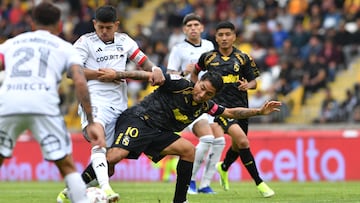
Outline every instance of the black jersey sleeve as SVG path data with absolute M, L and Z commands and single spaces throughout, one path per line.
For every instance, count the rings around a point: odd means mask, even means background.
M 207 55 L 206 51 L 205 53 L 201 54 L 201 55 L 198 60 L 197 64 L 195 64 L 195 69 L 199 72 L 205 70 L 206 70 L 205 63 L 205 59 Z
M 260 72 L 258 67 L 257 65 L 251 56 L 247 55 L 246 56 L 249 67 L 251 67 L 252 74 L 253 74 L 255 78 L 260 76 Z
M 209 102 L 208 100 L 209 109 L 207 113 L 210 115 L 214 116 L 222 114 L 225 110 L 225 107 L 214 102 L 215 101 L 210 100 Z
M 203 53 L 199 58 L 197 64 L 195 64 L 195 67 L 198 72 L 203 71 L 204 71 L 208 70 L 209 64 L 217 55 L 218 50 L 214 50 Z
M 185 88 L 193 86 L 192 82 L 184 78 L 179 75 L 175 74 L 164 74 L 165 78 L 165 81 L 163 85 L 159 87 L 159 90 L 164 91 L 172 91 L 181 90 Z

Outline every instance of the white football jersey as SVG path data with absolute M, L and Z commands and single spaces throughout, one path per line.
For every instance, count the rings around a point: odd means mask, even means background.
M 138 64 L 140 64 L 147 58 L 140 50 L 136 42 L 126 34 L 122 33 L 115 33 L 114 38 L 114 42 L 106 44 L 99 38 L 95 32 L 91 32 L 82 36 L 74 43 L 74 47 L 78 50 L 82 58 L 84 67 L 89 69 L 96 70 L 100 68 L 111 68 L 117 71 L 125 71 L 127 59 L 134 61 Z M 103 104 L 122 111 L 126 109 L 128 101 L 127 96 L 127 85 L 125 81 L 120 83 L 101 82 L 97 80 L 89 80 L 88 85 L 92 102 L 95 106 Z
M 41 30 L 24 33 L 6 41 L 0 45 L 0 54 L 4 56 L 5 66 L 5 78 L 0 89 L 0 115 L 21 114 L 33 114 L 60 115 L 58 90 L 58 86 L 62 78 L 63 73 L 73 64 L 82 64 L 81 58 L 72 45 L 47 31 Z
M 176 71 L 180 72 L 185 70 L 186 66 L 189 64 L 193 64 L 197 63 L 200 56 L 202 54 L 208 51 L 214 50 L 214 46 L 212 42 L 208 40 L 204 39 L 202 39 L 200 45 L 194 45 L 185 40 L 182 42 L 175 45 L 172 49 L 169 56 L 167 69 Z

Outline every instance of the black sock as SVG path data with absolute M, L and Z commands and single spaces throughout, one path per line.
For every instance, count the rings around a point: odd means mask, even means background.
M 231 164 L 235 162 L 239 155 L 239 153 L 235 151 L 233 151 L 231 147 L 230 147 L 227 152 L 224 160 L 222 166 L 221 166 L 224 171 L 228 171 L 229 167 L 230 169 Z
M 81 173 L 82 178 L 86 184 L 90 183 L 92 180 L 96 179 L 96 175 L 94 169 L 93 170 L 92 165 L 91 162 L 83 172 L 82 175 Z
M 246 168 L 248 172 L 251 176 L 255 182 L 256 185 L 260 185 L 259 184 L 264 181 L 260 178 L 260 177 L 258 172 L 254 158 L 249 148 L 245 148 L 247 149 L 240 149 L 240 153 L 239 153 L 241 160 L 243 164 Z
M 187 192 L 190 182 L 192 173 L 193 163 L 194 162 L 190 162 L 179 159 L 177 166 L 177 175 L 175 192 L 174 196 L 173 203 L 182 203 L 187 200 L 186 199 Z

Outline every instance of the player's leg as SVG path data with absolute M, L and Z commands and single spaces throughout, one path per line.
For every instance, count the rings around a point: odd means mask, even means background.
M 32 124 L 29 128 L 33 134 L 34 138 L 40 143 L 41 149 L 44 159 L 55 162 L 68 188 L 68 197 L 72 202 L 83 203 L 88 202 L 86 195 L 86 186 L 82 179 L 80 174 L 77 171 L 73 159 L 71 155 L 72 151 L 72 144 L 70 135 L 67 131 L 64 120 L 61 116 L 43 116 L 39 115 L 37 116 L 32 116 Z
M 205 160 L 206 157 L 208 157 L 210 149 L 212 145 L 214 140 L 214 136 L 207 120 L 203 119 L 199 119 L 195 121 L 193 127 L 192 125 L 192 130 L 197 137 L 199 138 L 199 142 L 196 146 L 195 157 L 192 174 L 191 180 L 188 192 L 190 194 L 196 194 L 197 192 L 196 183 L 195 185 L 196 180 L 196 176 L 202 164 Z M 202 118 L 206 118 L 208 117 L 204 117 Z M 207 114 L 202 114 L 205 115 Z
M 55 163 L 65 181 L 67 188 L 67 198 L 71 200 L 71 202 L 79 202 L 84 203 L 88 202 L 86 195 L 86 186 L 81 177 L 79 173 L 77 172 L 72 158 L 71 155 L 67 155 L 62 159 L 55 161 Z M 64 199 L 66 199 L 65 196 Z
M 270 197 L 274 195 L 274 191 L 265 184 L 262 179 L 259 175 L 255 160 L 250 149 L 250 145 L 247 136 L 240 126 L 238 124 L 234 124 L 229 127 L 228 132 L 236 146 L 239 152 L 239 155 L 242 162 L 244 166 L 254 181 L 260 193 L 265 197 Z
M 163 155 L 177 155 L 179 156 L 179 160 L 177 166 L 177 175 L 175 192 L 173 200 L 173 203 L 182 203 L 187 201 L 186 195 L 187 193 L 189 183 L 190 183 L 195 153 L 195 149 L 192 143 L 189 141 L 183 138 L 179 138 L 171 144 L 164 149 L 161 153 Z
M 11 157 L 14 147 L 15 147 L 16 141 L 20 133 L 22 133 L 26 128 L 26 127 L 22 122 L 23 116 L 0 116 L 0 129 L 1 139 L 2 139 L 0 143 L 0 167 L 1 167 L 5 159 Z
M 109 182 L 108 165 L 106 158 L 106 149 L 107 145 L 112 143 L 114 135 L 114 127 L 119 113 L 114 110 L 108 106 L 105 105 L 101 106 L 93 106 L 94 121 L 99 131 L 103 133 L 103 144 L 101 145 L 92 146 L 90 160 L 94 171 L 96 175 L 96 181 L 88 183 L 88 186 L 92 186 L 98 184 L 102 190 L 104 190 L 108 197 L 108 202 L 116 202 L 119 198 L 119 194 L 115 193 L 112 189 Z M 87 122 L 86 116 L 81 108 L 79 112 L 80 113 L 84 136 L 87 138 L 86 130 Z
M 121 148 L 115 147 L 111 148 L 107 151 L 107 158 L 109 171 L 108 172 L 110 178 L 114 173 L 115 171 L 115 165 L 123 159 L 129 154 L 129 151 L 126 150 Z M 82 178 L 88 186 L 90 183 L 97 181 L 97 177 L 94 169 L 92 164 L 90 163 L 83 172 L 82 174 Z
M 216 165 L 220 160 L 222 153 L 223 150 L 225 146 L 225 142 L 224 133 L 221 127 L 219 126 L 221 128 L 212 128 L 212 130 L 215 136 L 213 143 L 208 156 L 207 161 L 205 168 L 204 174 L 201 181 L 199 188 L 199 192 L 205 191 L 203 192 L 212 194 L 213 192 L 210 186 L 211 181 L 216 171 Z

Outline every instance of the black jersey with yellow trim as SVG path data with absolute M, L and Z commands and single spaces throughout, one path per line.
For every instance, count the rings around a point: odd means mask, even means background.
M 132 107 L 128 110 L 144 119 L 149 126 L 162 130 L 175 131 L 181 131 L 197 118 L 203 113 L 208 113 L 215 116 L 222 114 L 225 108 L 210 100 L 203 103 L 198 103 L 194 102 L 192 94 L 194 83 L 177 75 L 169 74 L 165 74 L 165 83 L 154 91 L 154 92 L 147 96 L 138 104 Z
M 239 84 L 239 80 L 243 78 L 249 81 L 253 80 L 258 77 L 260 73 L 258 68 L 256 64 L 252 58 L 247 54 L 233 47 L 233 52 L 228 56 L 224 56 L 217 50 L 210 51 L 205 53 L 200 56 L 197 66 L 202 70 L 206 71 L 215 71 L 220 74 L 221 74 L 224 82 L 224 86 L 222 90 L 217 94 L 213 100 L 217 103 L 226 107 L 248 107 L 248 98 L 247 91 L 242 91 L 238 89 Z

